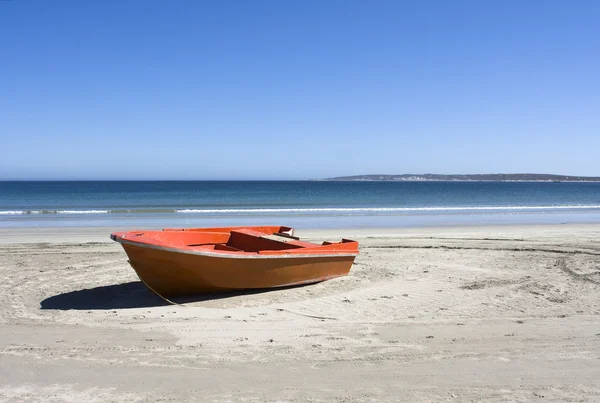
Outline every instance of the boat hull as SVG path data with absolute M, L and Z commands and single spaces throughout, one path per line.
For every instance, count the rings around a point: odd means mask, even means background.
M 333 255 L 316 254 L 281 256 L 217 256 L 213 254 L 196 253 L 144 246 L 131 243 L 123 243 L 122 245 L 128 256 L 131 265 L 141 280 L 153 291 L 164 297 L 188 296 L 192 295 L 248 289 L 258 289 L 282 287 L 319 282 L 348 274 L 356 256 L 343 254 Z

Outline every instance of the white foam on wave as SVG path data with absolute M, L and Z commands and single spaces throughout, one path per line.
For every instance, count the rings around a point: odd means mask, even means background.
M 600 205 L 558 205 L 556 206 L 488 206 L 466 207 L 368 207 L 346 208 L 272 208 L 250 209 L 186 209 L 176 210 L 177 213 L 213 214 L 224 213 L 284 213 L 288 212 L 292 213 L 313 212 L 338 212 L 342 213 L 363 212 L 402 212 L 425 211 L 490 211 L 505 210 L 509 211 L 520 210 L 554 210 L 558 209 L 562 210 L 577 209 L 600 209 Z
M 41 214 L 100 214 L 104 214 L 109 213 L 109 210 L 11 210 L 9 211 L 0 211 L 0 215 L 18 215 Z
M 461 207 L 457 206 L 449 207 L 442 206 L 424 207 L 325 207 L 303 208 L 255 208 L 211 209 L 183 209 L 171 210 L 175 213 L 194 214 L 259 214 L 306 213 L 386 213 L 419 212 L 440 212 L 517 211 L 562 210 L 567 210 L 600 209 L 600 205 L 556 205 L 554 206 L 469 206 Z M 96 214 L 106 214 L 124 212 L 121 210 L 8 210 L 6 211 L 0 211 L 0 216 L 29 215 L 73 215 Z M 143 210 L 142 213 L 152 213 L 152 210 Z M 125 210 L 127 212 L 135 214 L 136 210 Z M 156 213 L 163 213 L 166 211 L 156 211 Z

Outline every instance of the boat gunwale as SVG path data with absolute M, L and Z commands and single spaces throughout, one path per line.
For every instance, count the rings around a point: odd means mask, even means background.
M 308 253 L 304 254 L 296 253 L 286 253 L 261 255 L 260 253 L 252 254 L 246 252 L 243 254 L 236 254 L 225 251 L 219 252 L 204 251 L 185 249 L 175 247 L 171 247 L 133 241 L 124 239 L 111 235 L 111 239 L 122 244 L 158 250 L 162 251 L 171 252 L 201 256 L 220 258 L 243 259 L 274 259 L 311 258 L 349 257 L 357 257 L 360 252 L 350 253 L 345 251 L 337 253 L 329 251 L 318 253 Z

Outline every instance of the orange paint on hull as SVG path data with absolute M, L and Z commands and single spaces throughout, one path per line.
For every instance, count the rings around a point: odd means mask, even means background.
M 171 229 L 163 231 L 136 231 L 112 234 L 111 238 L 121 243 L 127 254 L 132 266 L 140 278 L 154 291 L 165 297 L 181 296 L 235 290 L 269 288 L 312 283 L 347 275 L 358 252 L 358 242 L 346 240 L 338 243 L 325 242 L 321 245 L 301 241 L 286 234 L 294 230 L 284 227 L 239 227 L 233 228 L 185 229 Z

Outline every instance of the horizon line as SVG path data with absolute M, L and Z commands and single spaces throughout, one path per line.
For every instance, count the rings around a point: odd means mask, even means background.
M 393 174 L 360 174 L 339 176 L 315 178 L 295 179 L 278 178 L 241 179 L 155 179 L 148 178 L 142 179 L 129 178 L 123 179 L 94 178 L 96 179 L 70 178 L 60 178 L 48 179 L 32 178 L 20 179 L 0 178 L 0 182 L 134 182 L 198 182 L 202 181 L 209 182 L 257 182 L 300 181 L 336 181 L 334 180 L 346 181 L 350 178 L 378 176 L 445 176 L 449 177 L 456 176 L 489 176 L 512 175 L 516 176 L 529 175 L 586 178 L 599 178 L 600 176 L 584 175 L 573 175 L 542 173 L 491 173 L 445 174 L 427 173 L 417 174 L 413 173 Z M 403 180 L 407 182 L 412 180 Z

